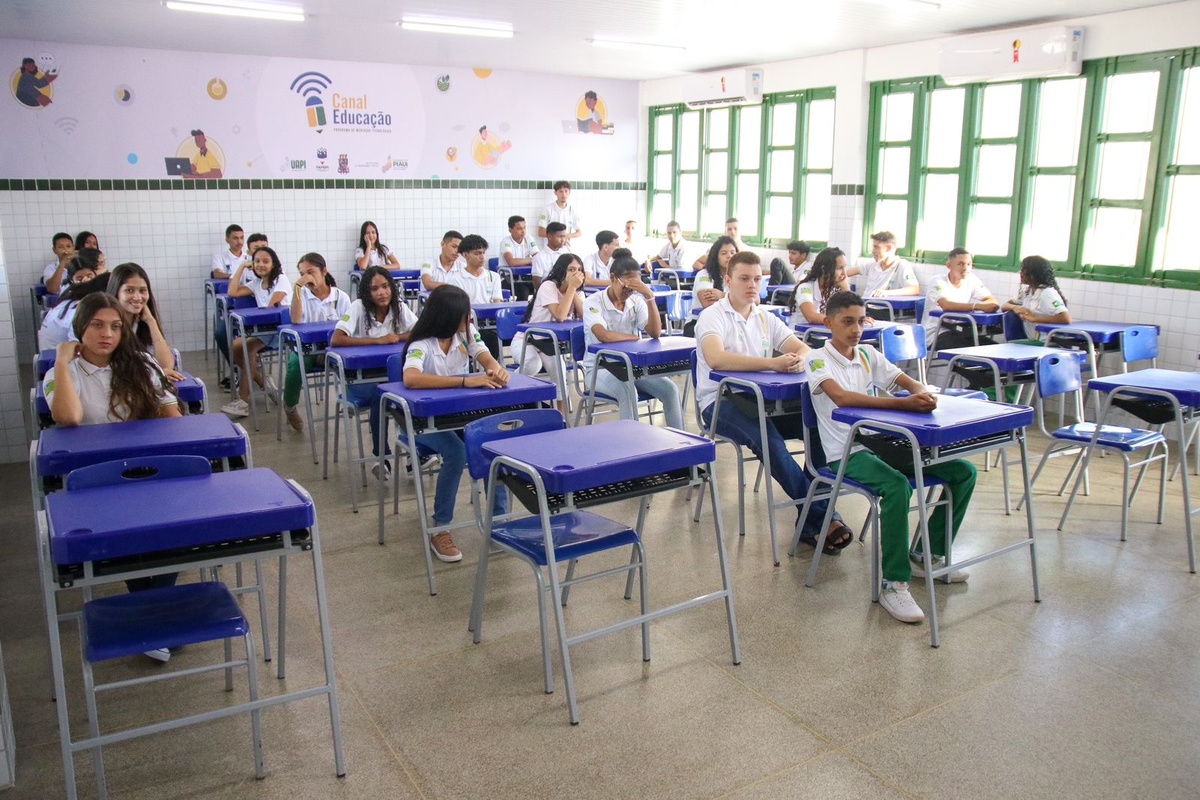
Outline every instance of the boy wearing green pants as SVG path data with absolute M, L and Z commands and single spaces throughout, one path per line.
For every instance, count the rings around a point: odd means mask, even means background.
M 875 348 L 859 345 L 867 315 L 862 298 L 852 292 L 838 292 L 827 301 L 825 323 L 834 335 L 821 349 L 810 352 L 807 365 L 808 380 L 817 417 L 822 447 L 830 468 L 838 470 L 851 426 L 833 420 L 832 413 L 835 407 L 845 406 L 929 412 L 937 406 L 937 398 L 925 386 L 900 371 Z M 846 476 L 866 485 L 880 497 L 880 521 L 882 560 L 881 604 L 896 620 L 919 623 L 925 616 L 910 594 L 909 582 L 913 576 L 925 578 L 922 559 L 909 553 L 909 509 L 913 490 L 908 479 L 911 471 L 897 470 L 861 445 L 853 446 L 846 468 Z M 925 474 L 942 478 L 953 501 L 952 531 L 955 536 L 965 518 L 976 480 L 976 471 L 973 465 L 962 459 L 926 468 Z M 929 522 L 931 557 L 935 569 L 944 562 L 946 506 L 938 506 Z M 950 573 L 951 582 L 967 581 L 969 571 L 962 569 Z M 890 395 L 896 389 L 908 390 L 910 396 L 899 398 Z

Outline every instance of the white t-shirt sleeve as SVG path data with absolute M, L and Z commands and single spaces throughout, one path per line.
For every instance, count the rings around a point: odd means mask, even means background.
M 401 302 L 399 305 L 399 333 L 405 333 L 412 330 L 417 321 L 417 316 L 406 303 Z
M 424 339 L 417 342 L 410 343 L 406 351 L 404 366 L 404 371 L 412 369 L 422 372 L 425 372 L 425 358 L 427 349 L 436 345 L 436 340 L 432 339 Z
M 473 359 L 478 359 L 481 354 L 489 352 L 487 347 L 483 341 L 481 336 L 473 324 L 469 326 L 467 336 L 467 347 L 468 355 Z
M 871 369 L 871 380 L 877 386 L 890 393 L 894 390 L 898 377 L 903 374 L 901 370 L 885 358 L 880 351 L 874 348 L 860 345 L 858 349 L 861 353 L 865 353 Z
M 595 326 L 599 325 L 607 329 L 607 321 L 603 312 L 602 298 L 602 293 L 598 292 L 593 295 L 585 298 L 583 319 L 585 332 L 590 336 L 595 336 L 592 332 Z
M 363 306 L 361 300 L 355 300 L 350 305 L 346 312 L 342 314 L 335 326 L 335 330 L 339 330 L 351 337 L 358 338 L 362 336 L 360 332 L 362 327 L 363 311 Z
M 1067 308 L 1060 293 L 1053 286 L 1046 286 L 1038 293 L 1037 304 L 1033 311 L 1040 316 L 1054 316 L 1068 309 Z
M 823 393 L 822 384 L 827 380 L 834 379 L 829 363 L 823 348 L 810 351 L 806 363 L 807 380 L 810 390 L 814 395 Z
M 783 345 L 790 339 L 795 337 L 793 330 L 775 315 L 772 313 L 759 310 L 765 317 L 772 349 L 778 351 L 782 351 Z
M 911 263 L 906 261 L 901 261 L 898 267 L 900 274 L 898 275 L 900 287 L 919 286 L 919 282 L 914 269 Z

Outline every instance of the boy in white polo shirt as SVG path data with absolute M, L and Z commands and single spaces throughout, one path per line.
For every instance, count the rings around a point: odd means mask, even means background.
M 421 275 L 422 289 L 427 292 L 449 281 L 449 277 L 453 271 L 462 265 L 462 261 L 459 257 L 459 247 L 463 238 L 462 234 L 455 230 L 449 230 L 444 235 L 441 241 L 441 249 L 437 256 L 424 262 L 421 267 Z
M 838 470 L 851 426 L 831 418 L 836 407 L 882 408 L 917 412 L 930 412 L 937 406 L 937 397 L 885 359 L 879 350 L 859 344 L 867 318 L 864 301 L 856 293 L 840 291 L 827 301 L 825 322 L 833 336 L 820 350 L 812 351 L 807 357 L 808 379 L 819 428 L 822 449 L 830 469 Z M 844 475 L 870 487 L 880 498 L 880 521 L 883 581 L 880 603 L 894 617 L 903 622 L 919 623 L 925 616 L 908 591 L 912 576 L 925 577 L 921 556 L 910 555 L 908 514 L 913 490 L 905 473 L 889 465 L 863 446 L 853 445 Z M 952 533 L 956 535 L 966 515 L 976 482 L 976 467 L 962 459 L 924 468 L 925 475 L 942 478 L 953 502 Z M 931 560 L 935 569 L 944 563 L 945 506 L 938 506 L 929 522 Z M 969 571 L 962 569 L 950 573 L 951 582 L 967 581 Z M 911 392 L 901 399 L 890 395 L 896 388 Z
M 604 230 L 599 232 L 595 238 L 598 250 L 584 257 L 583 261 L 586 286 L 609 286 L 610 270 L 614 259 L 613 254 L 619 243 L 619 236 L 613 231 Z
M 859 259 L 845 271 L 848 277 L 862 275 L 858 288 L 859 295 L 864 298 L 903 296 L 917 296 L 920 291 L 919 282 L 911 263 L 897 256 L 897 243 L 895 235 L 889 231 L 881 231 L 872 235 L 872 259 Z
M 566 232 L 564 241 L 568 242 L 568 253 L 570 240 L 581 236 L 580 220 L 573 207 L 567 203 L 571 193 L 571 187 L 568 181 L 561 180 L 554 183 L 553 188 L 555 196 L 555 201 L 549 204 L 540 214 L 538 224 L 538 234 L 543 240 L 543 244 L 549 246 L 549 224 L 555 222 L 563 224 Z
M 684 243 L 682 239 L 681 228 L 677 221 L 673 220 L 666 225 L 666 231 L 668 242 L 661 249 L 658 256 L 650 260 L 649 265 L 653 268 L 678 270 L 687 266 L 684 250 Z
M 531 267 L 531 275 L 535 293 L 542 281 L 548 274 L 561 255 L 567 254 L 571 252 L 566 243 L 566 226 L 558 222 L 551 222 L 546 226 L 547 236 L 547 245 L 534 257 Z
M 488 243 L 480 235 L 470 234 L 463 238 L 458 248 L 459 257 L 465 263 L 451 273 L 447 282 L 464 290 L 467 294 L 472 304 L 502 302 L 503 296 L 499 274 L 486 268 L 486 262 Z M 481 328 L 478 332 L 494 358 L 500 360 L 500 341 L 497 332 L 494 328 L 487 329 Z

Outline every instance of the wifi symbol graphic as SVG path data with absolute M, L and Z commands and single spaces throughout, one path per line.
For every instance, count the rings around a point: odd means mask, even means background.
M 55 125 L 66 134 L 72 135 L 79 125 L 79 120 L 72 117 L 63 117 L 55 120 Z
M 291 84 L 290 89 L 306 99 L 305 104 L 309 126 L 319 133 L 326 124 L 326 118 L 321 96 L 323 91 L 333 83 L 329 77 L 321 73 L 313 71 L 308 71 L 297 76 Z

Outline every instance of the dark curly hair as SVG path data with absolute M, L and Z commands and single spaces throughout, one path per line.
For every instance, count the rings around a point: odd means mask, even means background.
M 812 281 L 816 282 L 822 296 L 819 312 L 824 313 L 829 298 L 838 290 L 837 276 L 837 261 L 839 257 L 843 257 L 844 253 L 840 248 L 828 247 L 818 253 L 812 266 L 804 277 L 800 279 L 789 300 L 788 307 L 789 313 L 794 313 L 798 306 L 797 302 L 799 286 L 803 283 Z
M 378 265 L 365 270 L 359 285 L 359 298 L 366 313 L 373 314 L 375 309 L 375 304 L 371 296 L 371 286 L 376 276 L 382 276 L 387 280 L 390 291 L 389 307 L 392 317 L 393 332 L 398 334 L 402 332 L 400 328 L 401 320 L 399 291 L 395 281 L 389 270 Z

